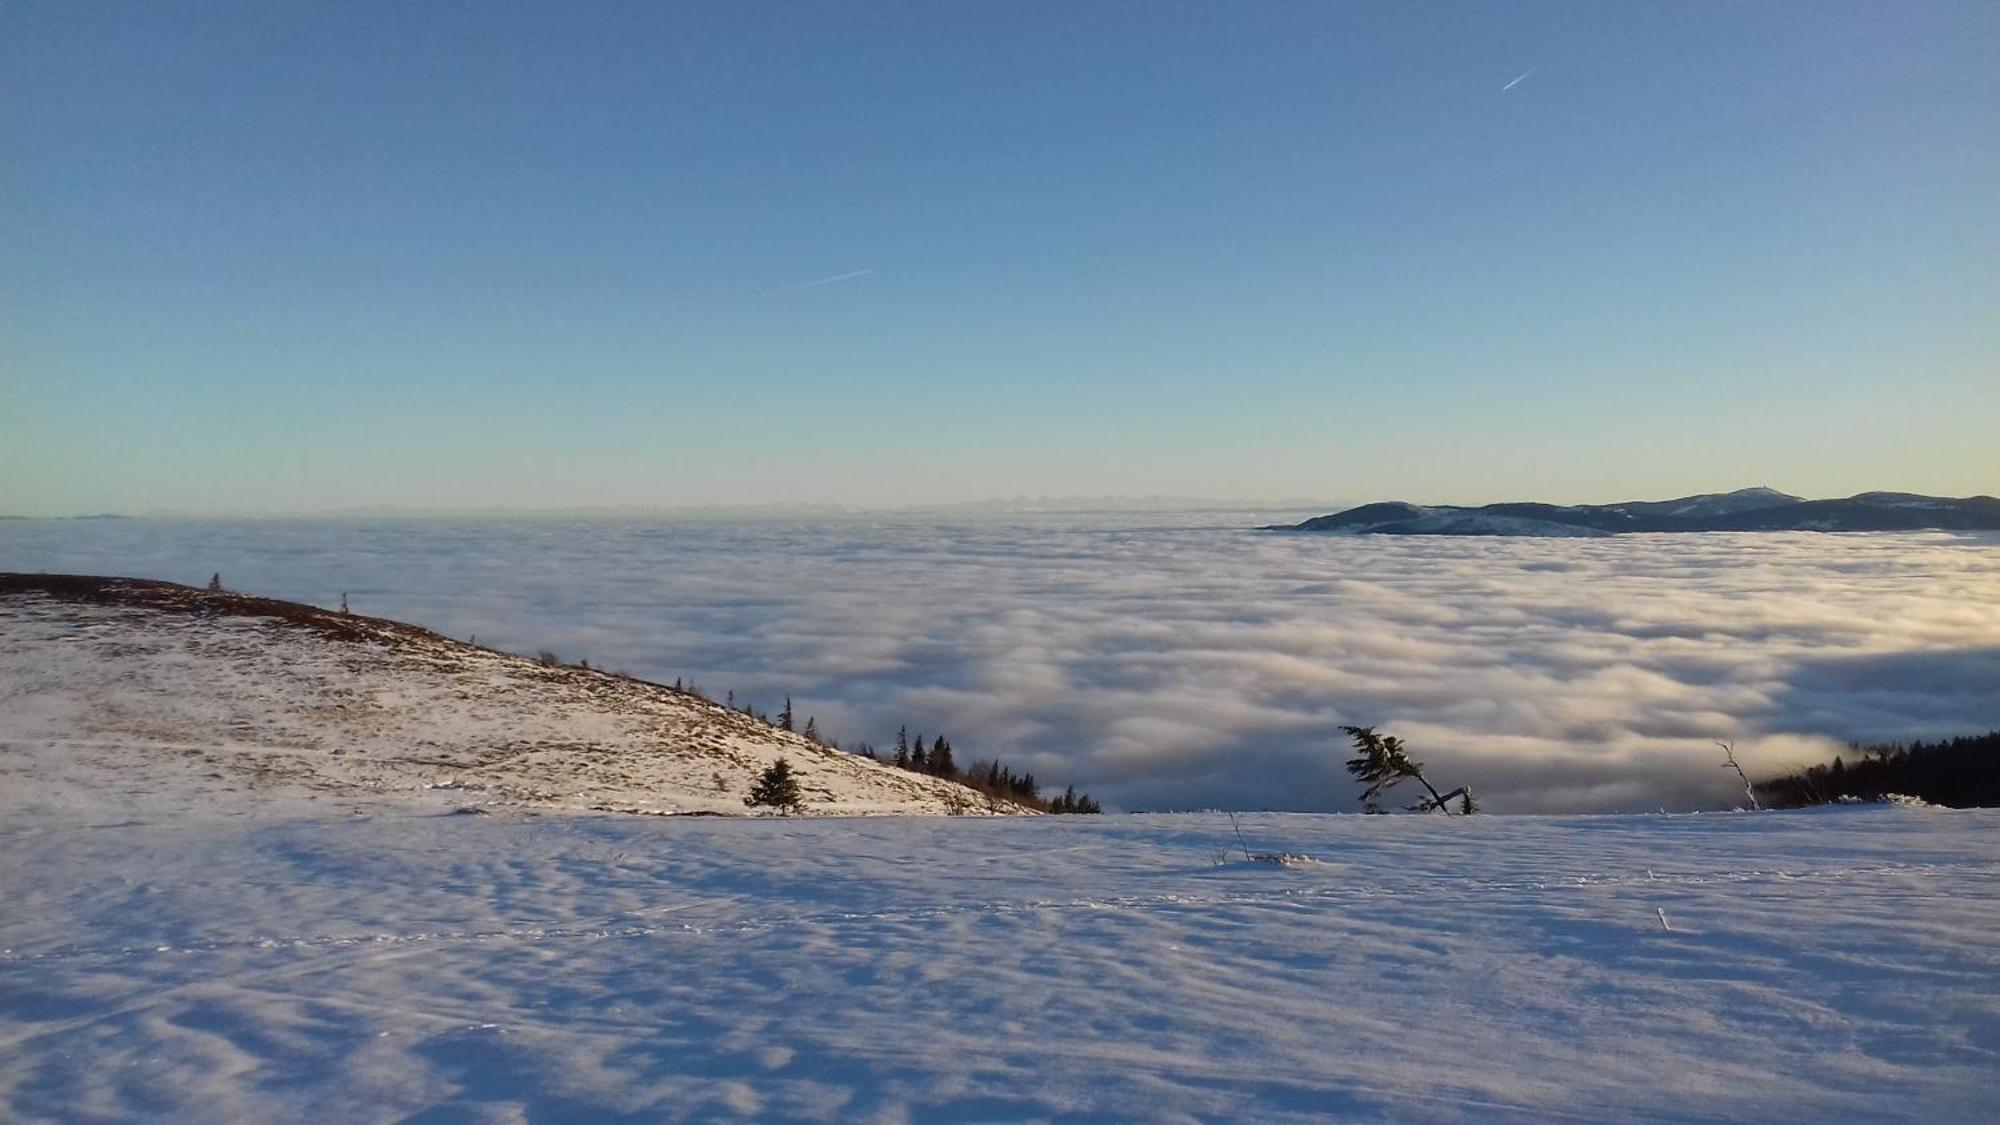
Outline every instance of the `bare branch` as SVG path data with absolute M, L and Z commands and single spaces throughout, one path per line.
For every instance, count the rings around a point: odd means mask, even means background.
M 1737 761 L 1733 752 L 1733 744 L 1715 739 L 1715 744 L 1723 750 L 1725 761 L 1722 768 L 1735 770 L 1742 782 L 1746 798 L 1752 810 L 1761 811 L 1761 807 L 1755 794 L 1753 786 Z

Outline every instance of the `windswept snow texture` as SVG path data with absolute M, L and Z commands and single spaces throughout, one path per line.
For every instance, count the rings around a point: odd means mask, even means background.
M 963 759 L 992 756 L 1125 809 L 1229 808 L 1356 809 L 1340 724 L 1377 725 L 1406 739 L 1449 787 L 1470 783 L 1492 812 L 1668 811 L 1726 807 L 1742 797 L 1711 739 L 1732 739 L 1746 768 L 1768 775 L 1826 759 L 1852 741 L 1945 737 L 2000 728 L 2000 533 L 1625 535 L 1583 539 L 1275 534 L 1253 530 L 1284 512 L 938 519 L 676 520 L 619 518 L 17 521 L 0 522 L 0 569 L 136 574 L 202 584 L 217 570 L 232 588 L 331 607 L 349 590 L 354 608 L 517 652 L 553 651 L 663 682 L 684 676 L 775 713 L 786 695 L 842 743 L 946 733 Z
M 1317 857 L 1285 865 L 1245 862 L 1228 820 L 1212 815 L 1083 818 L 723 820 L 420 815 L 378 804 L 365 815 L 284 818 L 193 808 L 132 824 L 109 802 L 94 820 L 8 816 L 0 826 L 0 1120 L 569 1121 L 1348 1120 L 1989 1121 L 2000 1070 L 2000 813 L 1876 807 L 1823 812 L 1547 819 L 1261 815 L 1242 818 L 1249 849 Z

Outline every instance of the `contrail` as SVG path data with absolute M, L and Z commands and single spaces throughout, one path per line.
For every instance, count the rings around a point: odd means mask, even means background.
M 1530 68 L 1502 87 L 1502 93 L 1510 90 L 1533 74 L 1539 68 L 1535 67 Z
M 782 293 L 793 292 L 816 287 L 834 284 L 867 276 L 871 276 L 876 272 L 872 269 L 861 269 L 824 278 L 786 286 L 776 291 Z

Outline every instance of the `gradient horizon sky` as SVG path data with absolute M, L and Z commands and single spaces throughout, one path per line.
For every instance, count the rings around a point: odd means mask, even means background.
M 1814 496 L 1888 487 L 1953 495 L 2000 487 L 2000 5 L 1981 3 L 1558 4 L 92 4 L 17 2 L 0 9 L 0 513 L 309 510 L 375 505 L 924 504 L 1018 495 L 1172 495 L 1241 498 L 1608 501 L 1765 484 Z

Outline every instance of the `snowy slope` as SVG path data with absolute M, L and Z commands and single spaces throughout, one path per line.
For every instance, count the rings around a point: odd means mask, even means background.
M 1764 486 L 1755 486 L 1722 493 L 1696 495 L 1669 501 L 1613 505 L 1619 509 L 1642 508 L 1665 509 L 1664 514 L 1677 518 L 1695 519 L 1746 511 L 1753 511 L 1802 502 L 1804 498 Z
M 252 819 L 205 813 L 134 822 L 110 799 L 91 818 L 35 813 L 0 822 L 0 1120 L 613 1121 L 1304 1120 L 1989 1121 L 2000 1055 L 2000 812 L 1881 808 L 1827 812 L 1537 819 L 1266 815 L 1241 818 L 1249 848 L 1311 853 L 1319 862 L 1286 867 L 1244 862 L 1229 820 L 1211 815 L 1080 818 L 667 819 L 549 814 L 427 815 L 385 804 L 368 814 Z
M 605 673 L 539 662 L 451 640 L 398 623 L 164 584 L 93 585 L 16 575 L 0 592 L 0 814 L 32 802 L 98 807 L 109 794 L 130 805 L 187 804 L 201 795 L 245 791 L 354 801 L 380 797 L 464 806 L 509 805 L 636 812 L 746 812 L 742 799 L 757 775 L 781 755 L 791 761 L 811 810 L 844 814 L 1018 811 L 957 784 L 886 767 L 825 747 L 686 693 Z

